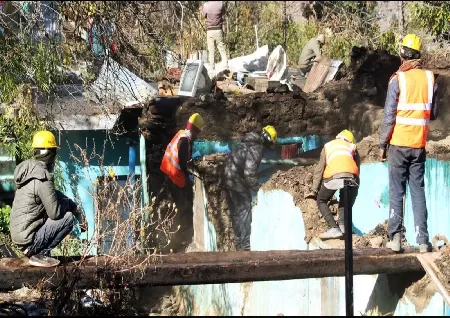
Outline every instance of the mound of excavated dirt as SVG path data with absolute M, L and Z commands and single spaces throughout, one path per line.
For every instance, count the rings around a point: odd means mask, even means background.
M 450 50 L 447 49 L 440 52 L 435 52 L 431 54 L 427 53 L 423 54 L 422 57 L 422 63 L 426 68 L 437 69 L 449 69 L 450 67 Z
M 208 219 L 213 225 L 216 231 L 216 236 L 217 250 L 221 252 L 230 251 L 235 251 L 234 238 L 234 233 L 232 226 L 230 215 L 223 191 L 220 185 L 220 174 L 223 168 L 223 164 L 226 157 L 224 154 L 214 154 L 195 161 L 195 167 L 198 173 L 202 176 L 206 195 L 207 203 L 206 210 Z

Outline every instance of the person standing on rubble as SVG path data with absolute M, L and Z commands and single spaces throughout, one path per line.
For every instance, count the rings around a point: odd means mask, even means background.
M 325 42 L 325 38 L 324 34 L 319 34 L 318 36 L 309 40 L 303 49 L 299 58 L 298 65 L 303 76 L 305 77 L 312 67 L 315 62 L 320 62 L 322 55 L 322 47 Z
M 316 167 L 314 174 L 314 178 L 311 193 L 307 194 L 305 198 L 317 198 L 317 204 L 320 212 L 330 228 L 327 232 L 322 233 L 318 238 L 325 239 L 333 239 L 342 238 L 345 232 L 344 221 L 344 206 L 345 206 L 343 189 L 345 180 L 352 180 L 356 186 L 350 187 L 350 205 L 354 205 L 358 192 L 360 164 L 360 157 L 356 148 L 354 136 L 349 130 L 344 130 L 337 135 L 335 139 L 325 144 L 320 156 L 320 160 Z M 338 223 L 337 225 L 328 205 L 328 203 L 338 189 L 340 189 L 338 215 Z
M 277 137 L 277 133 L 274 127 L 269 125 L 263 128 L 262 132 L 259 134 L 255 132 L 247 133 L 244 137 L 241 144 L 236 147 L 228 156 L 224 167 L 222 183 L 226 200 L 229 208 L 232 224 L 235 236 L 235 242 L 238 250 L 250 251 L 250 240 L 252 216 L 252 198 L 251 191 L 257 192 L 260 186 L 257 176 L 257 171 L 261 163 L 264 149 L 274 148 Z
M 222 60 L 221 63 L 224 69 L 228 67 L 228 61 L 226 47 L 225 45 L 222 27 L 223 27 L 223 23 L 224 7 L 222 1 L 205 1 L 202 10 L 202 14 L 205 19 L 206 17 L 207 35 L 208 62 L 213 70 L 215 67 L 214 56 L 215 58 L 215 46 L 216 44 Z
M 16 191 L 12 207 L 10 219 L 10 228 L 12 241 L 20 248 L 29 259 L 30 265 L 41 267 L 51 267 L 59 265 L 59 260 L 50 257 L 50 251 L 54 248 L 72 231 L 74 224 L 73 217 L 77 217 L 82 232 L 87 231 L 87 223 L 83 212 L 78 208 L 77 204 L 60 192 L 55 189 L 52 175 L 58 148 L 54 135 L 49 131 L 39 131 L 33 137 L 32 147 L 34 151 L 34 159 L 29 159 L 19 164 L 15 169 L 14 176 Z
M 177 218 L 178 224 L 181 225 L 179 233 L 175 234 L 173 246 L 177 249 L 179 248 L 176 242 L 181 241 L 182 248 L 188 245 L 193 236 L 193 187 L 189 177 L 190 175 L 190 166 L 192 162 L 192 150 L 193 144 L 201 132 L 204 126 L 204 120 L 200 114 L 194 113 L 188 120 L 185 130 L 178 131 L 166 148 L 160 167 L 160 169 L 168 178 L 169 187 L 173 199 L 178 209 Z
M 410 189 L 414 218 L 416 241 L 419 245 L 420 252 L 424 253 L 429 251 L 429 235 L 427 227 L 427 219 L 428 215 L 426 205 L 424 175 L 425 171 L 426 152 L 425 148 L 427 139 L 429 121 L 437 118 L 439 109 L 437 102 L 437 86 L 434 75 L 430 70 L 421 69 L 421 39 L 414 34 L 408 34 L 403 39 L 399 52 L 402 63 L 399 70 L 390 78 L 384 110 L 384 118 L 381 130 L 379 157 L 380 161 L 388 161 L 390 206 L 389 210 L 388 233 L 389 238 L 388 247 L 398 253 L 401 249 L 401 235 L 403 228 L 403 200 L 406 190 L 406 181 Z

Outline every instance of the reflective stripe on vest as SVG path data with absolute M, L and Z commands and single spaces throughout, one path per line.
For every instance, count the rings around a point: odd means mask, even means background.
M 390 143 L 392 145 L 414 148 L 425 148 L 428 133 L 428 127 L 430 119 L 432 105 L 434 84 L 434 75 L 431 71 L 418 69 L 413 69 L 406 72 L 398 72 L 399 94 L 399 98 L 397 108 L 396 120 Z
M 337 174 L 342 173 L 350 173 L 355 175 L 359 175 L 358 168 L 354 159 L 356 149 L 356 145 L 341 139 L 335 139 L 325 144 L 324 148 L 326 157 L 326 165 L 325 170 L 323 176 L 326 179 L 330 178 Z
M 174 184 L 181 188 L 185 186 L 186 182 L 186 177 L 180 166 L 178 152 L 178 143 L 181 137 L 188 137 L 184 130 L 180 130 L 172 139 L 166 148 L 165 154 L 164 155 L 160 166 L 160 170 L 168 176 Z

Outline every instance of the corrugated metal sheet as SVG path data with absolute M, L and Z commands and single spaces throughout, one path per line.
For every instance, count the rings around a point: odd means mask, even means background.
M 334 79 L 339 68 L 342 63 L 342 61 L 326 59 L 319 63 L 314 65 L 309 73 L 304 86 L 303 89 L 304 92 L 309 93 L 314 91 L 326 83 L 327 83 Z

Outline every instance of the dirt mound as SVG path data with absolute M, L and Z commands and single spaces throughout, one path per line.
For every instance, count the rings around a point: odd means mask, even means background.
M 274 93 L 259 93 L 237 96 L 229 96 L 227 100 L 203 100 L 198 98 L 185 101 L 177 114 L 177 127 L 181 128 L 185 126 L 187 120 L 192 113 L 197 112 L 201 114 L 205 121 L 205 127 L 200 136 L 199 140 L 215 140 L 222 141 L 242 138 L 245 133 L 259 130 L 264 126 L 269 124 L 275 126 L 280 137 L 286 137 L 304 135 L 320 135 L 331 136 L 335 135 L 344 128 L 349 128 L 361 133 L 358 137 L 376 133 L 381 119 L 382 109 L 363 97 L 361 92 L 350 92 L 343 88 L 341 83 L 337 86 L 333 86 L 312 94 L 306 94 L 302 92 Z M 353 100 L 348 99 L 352 96 Z
M 372 50 L 362 47 L 353 47 L 351 53 L 351 63 L 349 69 L 351 70 L 353 82 L 355 88 L 371 88 L 376 87 L 379 93 L 383 93 L 385 98 L 385 93 L 387 89 L 389 78 L 397 71 L 401 64 L 399 56 L 392 55 L 384 50 Z
M 340 104 L 345 105 L 357 103 L 367 99 L 379 106 L 383 106 L 385 101 L 388 84 L 390 78 L 398 69 L 401 63 L 399 57 L 390 54 L 386 51 L 382 50 L 370 50 L 364 47 L 353 47 L 351 53 L 351 63 L 348 69 L 346 76 L 339 80 L 327 84 L 320 90 L 327 96 L 331 96 L 335 95 L 341 100 Z
M 431 53 L 433 54 L 427 53 L 423 54 L 422 59 L 422 63 L 424 67 L 432 69 L 449 69 L 450 67 L 450 50 L 447 49 L 442 51 Z
M 195 167 L 197 171 L 202 177 L 206 195 L 207 203 L 206 210 L 208 219 L 213 225 L 216 231 L 216 236 L 217 250 L 221 252 L 230 251 L 235 251 L 234 238 L 234 232 L 232 228 L 230 215 L 223 191 L 219 183 L 220 174 L 222 170 L 226 155 L 222 154 L 216 154 L 203 157 L 201 160 L 200 158 L 195 161 Z
M 374 248 L 385 247 L 387 242 L 388 224 L 387 220 L 383 223 L 378 225 L 372 230 L 364 236 L 358 236 L 354 241 L 354 247 L 359 248 L 370 248 L 370 247 Z

